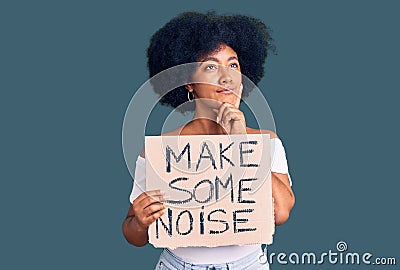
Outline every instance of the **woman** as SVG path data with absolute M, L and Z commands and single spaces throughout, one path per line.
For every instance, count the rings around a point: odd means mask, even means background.
M 244 115 L 239 109 L 240 100 L 247 96 L 252 89 L 242 78 L 242 73 L 257 85 L 264 73 L 264 65 L 267 55 L 268 49 L 272 48 L 270 35 L 265 25 L 257 19 L 241 15 L 229 16 L 220 16 L 210 12 L 205 14 L 189 12 L 180 15 L 173 19 L 153 35 L 148 50 L 148 65 L 151 77 L 169 68 L 186 63 L 199 62 L 192 75 L 192 82 L 164 94 L 161 86 L 154 89 L 162 95 L 161 102 L 183 111 L 181 104 L 188 102 L 194 105 L 194 117 L 189 123 L 164 135 L 206 135 L 229 134 L 256 134 L 265 133 L 270 135 L 271 143 L 275 144 L 276 157 L 271 167 L 272 175 L 272 191 L 274 200 L 275 224 L 280 225 L 286 222 L 294 203 L 294 198 L 289 177 L 285 153 L 282 143 L 274 132 L 267 130 L 260 130 L 247 127 Z M 245 246 L 199 247 L 178 248 L 174 250 L 164 249 L 162 253 L 156 269 L 268 269 L 268 264 L 260 264 L 257 259 L 260 252 L 260 245 L 247 245 Z M 123 232 L 128 242 L 136 246 L 144 246 L 148 241 L 148 226 L 165 213 L 165 195 L 158 190 L 142 192 L 145 179 L 145 150 L 143 150 L 136 163 L 135 182 L 130 199 L 131 203 L 127 216 L 123 224 Z

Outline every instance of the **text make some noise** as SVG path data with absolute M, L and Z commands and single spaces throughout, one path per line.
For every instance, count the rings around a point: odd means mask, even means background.
M 152 228 L 153 240 L 180 237 L 188 237 L 192 235 L 198 239 L 203 236 L 234 235 L 257 231 L 261 221 L 266 221 L 259 217 L 261 211 L 260 207 L 266 207 L 265 196 L 261 196 L 256 189 L 261 186 L 268 177 L 265 173 L 260 175 L 260 171 L 269 172 L 269 157 L 263 157 L 263 150 L 270 150 L 265 138 L 259 137 L 253 138 L 241 137 L 229 141 L 223 136 L 214 136 L 201 139 L 195 135 L 193 139 L 188 139 L 182 147 L 177 147 L 175 142 L 159 138 L 158 144 L 151 140 L 151 146 L 158 149 L 156 157 L 150 161 L 151 165 L 146 162 L 146 170 L 152 177 L 147 186 L 162 189 L 171 197 L 166 203 L 167 207 L 166 213 L 155 222 Z M 148 146 L 150 142 L 146 140 L 146 158 L 148 155 Z M 159 155 L 161 148 L 165 155 Z

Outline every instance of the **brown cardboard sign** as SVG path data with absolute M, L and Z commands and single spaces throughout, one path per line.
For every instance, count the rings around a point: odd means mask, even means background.
M 164 204 L 168 207 L 166 213 L 153 223 L 149 228 L 149 242 L 155 246 L 173 248 L 191 246 L 204 246 L 211 247 L 229 245 L 240 245 L 266 243 L 271 244 L 274 231 L 274 217 L 270 169 L 271 165 L 270 136 L 266 134 L 240 134 L 234 135 L 157 136 L 146 136 L 145 144 L 146 154 L 146 190 L 159 189 L 166 192 L 170 199 Z

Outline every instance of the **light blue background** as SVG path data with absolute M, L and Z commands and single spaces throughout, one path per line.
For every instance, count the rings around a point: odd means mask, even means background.
M 400 259 L 398 246 L 400 222 L 398 216 L 399 195 L 398 156 L 399 147 L 398 106 L 400 47 L 398 1 L 213 1 L 144 1 L 139 4 L 132 1 L 2 1 L 0 5 L 0 115 L 1 119 L 0 222 L 0 269 L 152 269 L 161 251 L 148 246 L 138 249 L 125 242 L 120 227 L 128 209 L 132 180 L 124 162 L 121 143 L 121 130 L 125 110 L 136 89 L 147 80 L 145 51 L 151 35 L 166 22 L 180 12 L 188 10 L 206 11 L 213 8 L 220 13 L 233 12 L 259 17 L 274 30 L 278 54 L 268 59 L 266 74 L 259 87 L 267 89 L 266 95 L 275 118 L 277 131 L 286 148 L 297 201 L 289 221 L 278 229 L 270 252 L 326 252 L 334 249 L 338 240 L 346 241 L 351 251 Z M 360 267 L 340 265 L 304 266 L 279 265 L 275 263 L 271 269 L 397 269 L 393 267 Z

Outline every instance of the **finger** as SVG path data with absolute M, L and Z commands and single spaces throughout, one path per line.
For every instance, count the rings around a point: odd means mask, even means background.
M 220 107 L 219 109 L 218 116 L 217 116 L 220 122 L 220 124 L 221 122 L 223 126 L 224 125 L 223 122 L 224 120 L 223 115 L 225 110 L 230 106 L 232 106 L 231 104 L 227 103 L 223 103 Z
M 226 121 L 230 121 L 235 120 L 233 121 L 238 121 L 242 120 L 242 116 L 240 110 L 239 112 L 235 111 L 226 111 L 224 116 L 223 116 Z
M 226 113 L 228 114 L 225 114 L 224 119 L 224 123 L 227 122 L 225 123 L 230 123 L 231 119 L 232 121 L 232 115 L 230 113 Z
M 233 105 L 237 108 L 239 108 L 240 103 L 241 99 L 242 98 L 238 97 L 237 98 L 235 102 L 235 105 Z
M 144 208 L 140 208 L 136 211 L 135 212 L 135 216 L 139 224 L 140 223 L 142 225 L 148 225 L 148 222 L 146 222 L 146 219 L 153 214 L 166 208 L 165 207 L 162 203 L 155 203 Z
M 239 93 L 237 95 L 237 99 L 235 105 L 236 108 L 239 108 L 240 103 L 243 89 L 243 84 L 241 84 L 239 89 Z
M 156 212 L 147 218 L 146 221 L 149 224 L 146 226 L 150 226 L 153 222 L 159 218 L 168 211 L 166 210 L 168 209 L 165 209 L 161 210 L 157 212 Z
M 164 204 L 160 203 L 155 203 L 153 204 L 152 204 L 148 206 L 144 209 L 144 213 L 147 217 L 152 215 L 157 212 L 166 208 Z
M 147 197 L 150 195 L 152 195 L 163 194 L 160 192 L 162 191 L 158 189 L 156 190 L 152 190 L 146 191 L 140 194 L 134 201 L 134 202 L 136 201 L 138 202 Z
M 158 203 L 162 203 L 167 199 L 161 199 L 163 198 L 158 199 L 149 196 L 142 200 L 141 200 L 137 206 L 135 206 L 135 210 L 140 211 L 144 211 L 145 208 L 148 207 L 153 204 Z
M 223 120 L 225 124 L 225 122 L 229 122 L 231 118 L 232 119 L 240 119 L 241 117 L 242 112 L 236 108 L 231 105 L 227 105 L 222 114 L 222 120 Z M 230 115 L 229 119 L 227 119 L 227 116 Z
M 230 113 L 227 113 L 224 117 L 224 124 L 228 126 L 229 126 L 230 129 L 232 126 L 232 121 L 234 116 Z
M 212 110 L 217 116 L 216 115 L 216 120 L 214 120 L 218 123 L 219 123 L 219 119 L 218 116 L 219 110 L 217 109 L 212 109 Z
M 167 200 L 168 198 L 168 196 L 163 194 L 166 194 L 164 193 L 154 193 L 154 195 L 149 196 L 144 196 L 141 200 L 136 202 L 134 200 L 133 206 L 136 210 L 136 208 L 140 208 L 142 209 L 151 204 L 155 202 L 163 202 Z
M 224 118 L 223 122 L 224 124 L 223 126 L 225 130 L 228 134 L 231 134 L 235 129 L 234 133 L 237 134 L 242 133 L 246 133 L 245 131 L 245 127 L 246 127 L 244 118 L 242 112 L 236 109 L 232 109 L 228 110 L 225 110 Z
M 153 200 L 161 202 L 166 201 L 167 197 L 168 198 L 170 197 L 164 193 L 160 193 L 162 194 L 152 195 L 148 197 L 153 199 Z
M 161 195 L 160 197 L 152 196 L 145 196 L 139 201 L 134 201 L 133 205 L 134 209 L 142 209 L 154 202 L 159 202 L 161 198 Z
M 222 113 L 224 108 L 223 105 L 225 104 L 222 104 L 219 108 L 217 114 L 217 120 L 218 118 L 217 122 L 220 123 L 222 122 Z
M 152 196 L 156 195 L 165 194 L 165 192 L 160 190 L 161 189 L 158 189 L 154 190 L 150 190 L 145 192 L 147 195 Z

